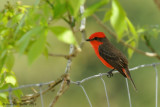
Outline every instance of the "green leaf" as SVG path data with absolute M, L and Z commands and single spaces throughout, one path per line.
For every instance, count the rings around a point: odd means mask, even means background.
M 108 10 L 110 11 L 107 11 L 103 19 L 103 22 L 105 22 L 109 20 L 110 20 L 112 14 L 112 10 Z
M 77 17 L 77 16 L 79 12 L 80 7 L 83 3 L 84 5 L 85 0 L 69 0 L 69 2 L 73 10 L 73 16 L 76 17 Z
M 23 94 L 24 93 L 20 90 L 14 90 L 13 92 L 15 96 L 16 96 L 20 99 Z
M 27 47 L 29 43 L 30 38 L 34 35 L 40 34 L 38 33 L 40 32 L 44 29 L 43 28 L 42 26 L 38 26 L 34 28 L 29 31 L 23 35 L 21 39 L 17 41 L 17 43 L 15 44 L 19 45 L 19 50 L 20 54 L 24 53 L 24 52 Z
M 50 29 L 55 35 L 58 39 L 64 42 L 69 44 L 73 44 L 76 45 L 77 44 L 73 34 L 71 30 L 67 28 L 60 26 L 53 26 L 55 27 L 50 27 Z
M 84 17 L 86 17 L 90 16 L 95 12 L 101 7 L 109 2 L 109 0 L 102 0 L 98 2 L 91 6 L 86 9 L 84 13 Z
M 7 56 L 6 54 L 5 56 L 1 58 L 0 56 L 0 74 L 5 63 Z
M 134 50 L 130 48 L 128 48 L 128 52 L 129 58 L 131 58 L 134 52 Z M 133 41 L 129 44 L 133 47 L 137 46 L 136 45 L 135 41 Z
M 37 6 L 40 2 L 40 0 L 35 0 L 35 2 L 34 6 Z
M 16 84 L 16 78 L 12 75 L 7 75 L 5 79 L 5 82 L 8 83 L 12 84 L 14 87 Z
M 46 40 L 46 36 L 47 32 L 46 29 L 44 32 L 40 33 L 39 37 L 35 42 L 35 44 L 34 42 L 30 49 L 28 54 L 28 58 L 29 64 L 32 64 L 34 60 L 35 61 L 38 57 L 39 55 L 40 57 L 40 55 L 43 51 L 45 47 Z
M 45 46 L 44 53 L 43 53 L 45 57 L 46 55 L 46 58 L 48 58 L 48 54 L 49 54 L 47 46 L 46 48 Z
M 0 82 L 1 80 L 0 85 L 0 90 L 7 89 L 9 88 L 10 85 L 12 88 L 19 86 L 18 85 L 15 75 L 13 71 L 9 71 L 8 69 L 4 68 L 3 68 L 1 73 L 0 74 Z M 15 90 L 13 91 L 14 95 L 15 95 L 19 98 L 22 96 L 20 95 L 24 95 L 23 94 L 21 90 Z
M 6 61 L 6 65 L 9 71 L 11 70 L 14 64 L 14 59 L 15 61 L 13 54 L 8 54 Z
M 26 14 L 23 14 L 23 16 L 20 21 L 17 27 L 16 28 L 16 29 L 14 33 L 14 39 L 17 35 L 17 34 L 22 26 L 25 20 L 26 16 Z
M 54 7 L 52 8 L 53 10 L 53 15 L 54 13 L 53 17 L 57 19 L 62 17 L 64 14 L 65 12 L 66 14 L 67 8 L 66 10 L 66 5 L 67 5 L 65 1 L 60 0 L 56 0 L 54 4 Z
M 7 99 L 8 95 L 7 93 L 0 93 L 0 101 L 7 101 L 8 97 Z
M 135 28 L 128 18 L 126 16 L 126 20 L 129 28 L 136 41 L 137 43 L 138 41 L 138 35 L 135 29 Z
M 113 0 L 112 3 L 112 10 L 111 21 L 110 19 L 111 23 L 111 24 L 115 30 L 118 35 L 118 40 L 120 40 L 123 36 L 124 31 L 127 30 L 127 24 L 125 19 L 126 15 L 125 12 L 117 0 Z

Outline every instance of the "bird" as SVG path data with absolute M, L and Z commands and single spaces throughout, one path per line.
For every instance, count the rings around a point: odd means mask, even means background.
M 124 77 L 129 79 L 130 80 L 132 84 L 134 89 L 137 91 L 137 89 L 129 71 L 128 65 L 128 61 L 125 55 L 110 42 L 103 32 L 96 32 L 92 34 L 91 35 L 86 41 L 89 41 L 93 48 L 95 52 L 95 53 L 102 63 L 107 67 L 111 69 L 108 73 L 108 77 L 112 77 L 113 75 L 113 73 L 111 73 L 115 70 L 119 71 Z

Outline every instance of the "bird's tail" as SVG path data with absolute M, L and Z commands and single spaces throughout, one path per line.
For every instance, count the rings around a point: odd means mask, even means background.
M 129 80 L 131 80 L 131 83 L 133 87 L 135 90 L 136 92 L 137 90 L 137 89 L 133 80 L 132 79 L 129 71 L 128 68 L 126 69 L 122 69 L 124 73 Z

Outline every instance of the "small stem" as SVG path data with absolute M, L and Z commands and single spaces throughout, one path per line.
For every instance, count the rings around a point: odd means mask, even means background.
M 50 53 L 47 55 L 54 57 L 63 57 L 67 59 L 71 59 L 69 58 L 74 57 L 76 56 L 75 53 L 69 54 L 70 55 L 60 54 L 56 54 Z
M 123 45 L 131 49 L 140 54 L 150 57 L 155 57 L 160 60 L 160 55 L 156 54 L 158 53 L 145 52 L 139 49 L 135 48 L 128 44 L 124 41 L 121 39 L 119 42 Z M 117 35 L 111 30 L 110 31 L 109 27 L 104 25 L 99 18 L 95 15 L 93 15 L 93 17 L 101 27 L 102 27 L 112 36 L 116 39 L 117 39 Z

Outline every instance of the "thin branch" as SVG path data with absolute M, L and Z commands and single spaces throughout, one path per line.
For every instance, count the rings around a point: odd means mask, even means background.
M 64 74 L 58 78 L 56 79 L 58 80 L 52 81 L 51 81 L 47 83 L 34 84 L 22 86 L 16 88 L 12 88 L 12 90 L 15 90 L 28 87 L 38 86 L 39 87 L 44 85 L 48 85 L 49 87 L 45 90 L 38 93 L 27 95 L 22 97 L 21 100 L 21 104 L 31 103 L 35 101 L 37 97 L 38 98 L 41 94 L 45 94 L 45 93 L 54 89 L 54 87 L 61 83 L 63 79 L 68 75 L 66 74 Z M 15 105 L 17 102 L 20 102 L 15 100 L 14 101 Z
M 154 0 L 155 3 L 160 10 L 160 1 L 158 0 Z
M 135 48 L 128 44 L 124 41 L 121 39 L 119 42 L 123 45 L 129 48 L 130 48 L 136 52 L 146 56 L 153 57 L 155 57 L 160 60 L 160 55 L 156 54 L 158 53 L 145 52 L 139 49 Z M 111 30 L 110 30 L 108 26 L 104 25 L 99 18 L 95 15 L 93 15 L 93 17 L 101 27 L 102 27 L 111 35 L 115 38 L 117 39 L 118 36 Z
M 77 48 L 73 45 L 70 45 L 70 50 L 69 55 L 60 55 L 50 54 L 50 56 L 55 56 L 66 57 L 64 58 L 68 59 L 67 65 L 66 67 L 65 72 L 67 75 L 70 70 L 71 65 L 72 61 L 72 57 L 77 55 L 78 51 L 79 52 Z M 56 96 L 50 105 L 50 107 L 53 107 L 59 98 L 66 90 L 67 88 L 68 90 L 69 85 L 68 85 L 66 80 L 64 80 L 68 78 L 64 78 L 64 79 L 58 92 Z M 82 40 L 80 46 L 81 47 L 83 46 L 85 39 L 86 35 L 85 30 L 85 26 L 86 20 L 84 17 L 81 21 L 80 30 L 82 34 Z M 75 25 L 74 19 L 68 12 L 68 18 L 70 23 L 69 24 L 71 29 L 74 35 L 75 33 L 74 27 Z M 80 12 L 82 16 L 84 12 L 84 7 L 82 4 L 80 7 Z M 69 79 L 69 76 L 68 77 Z
M 74 57 L 77 55 L 74 53 L 72 53 L 68 55 L 62 54 L 56 54 L 50 53 L 47 55 L 54 57 L 63 57 L 67 59 L 71 59 L 69 58 Z
M 86 24 L 86 18 L 84 16 L 81 21 L 80 30 L 82 37 L 82 38 L 80 45 L 81 49 L 82 48 L 85 42 L 86 38 L 86 30 L 85 32 Z M 80 8 L 80 13 L 82 17 L 85 10 L 84 5 L 81 5 Z
M 54 10 L 54 5 L 49 1 L 51 0 L 45 0 L 47 4 L 51 7 L 52 11 Z M 62 19 L 68 24 L 71 23 L 63 16 L 62 15 Z M 48 24 L 50 24 L 50 22 L 54 19 L 50 19 L 52 20 L 49 20 Z
M 61 95 L 69 88 L 68 79 L 66 78 L 64 78 L 65 80 L 64 79 L 61 85 L 61 87 L 56 96 L 50 105 L 50 107 L 53 107 Z
M 53 11 L 54 9 L 54 5 L 49 1 L 51 0 L 46 0 L 46 1 L 48 4 L 52 9 Z
M 150 42 L 150 39 L 146 36 L 148 35 L 144 35 L 144 38 L 146 46 L 152 51 L 150 52 L 156 53 L 155 49 L 153 47 Z M 160 56 L 158 54 L 157 58 L 160 59 Z
M 64 79 L 61 84 L 61 86 L 58 92 L 57 93 L 57 94 L 53 100 L 50 105 L 50 107 L 54 107 L 55 104 L 62 94 L 68 89 L 69 85 L 68 83 L 67 85 L 67 80 L 70 78 L 69 75 L 65 78 Z M 65 74 L 69 74 L 69 73 L 71 66 L 72 61 L 72 57 L 69 57 L 68 60 L 65 71 Z M 74 35 L 74 27 L 73 29 L 74 25 L 73 27 L 74 23 L 73 25 L 74 21 L 74 18 L 70 16 L 70 15 L 68 12 L 68 16 L 70 23 L 69 24 Z M 72 55 L 70 54 L 75 54 L 76 56 L 77 52 L 77 48 L 75 48 L 75 47 L 72 43 L 70 46 L 69 54 Z
M 68 60 L 67 65 L 65 70 L 65 74 L 67 74 L 67 76 L 63 78 L 65 79 L 63 80 L 60 88 L 58 92 L 57 93 L 57 94 L 53 100 L 50 105 L 50 107 L 54 107 L 55 104 L 59 98 L 66 90 L 67 89 L 68 89 L 69 84 L 67 84 L 67 82 L 69 79 L 69 74 L 68 74 L 71 66 L 72 60 L 71 56 Z M 69 54 L 75 53 L 74 52 L 75 50 L 73 45 L 70 45 L 70 50 Z M 67 88 L 66 89 L 66 87 L 67 87 Z

